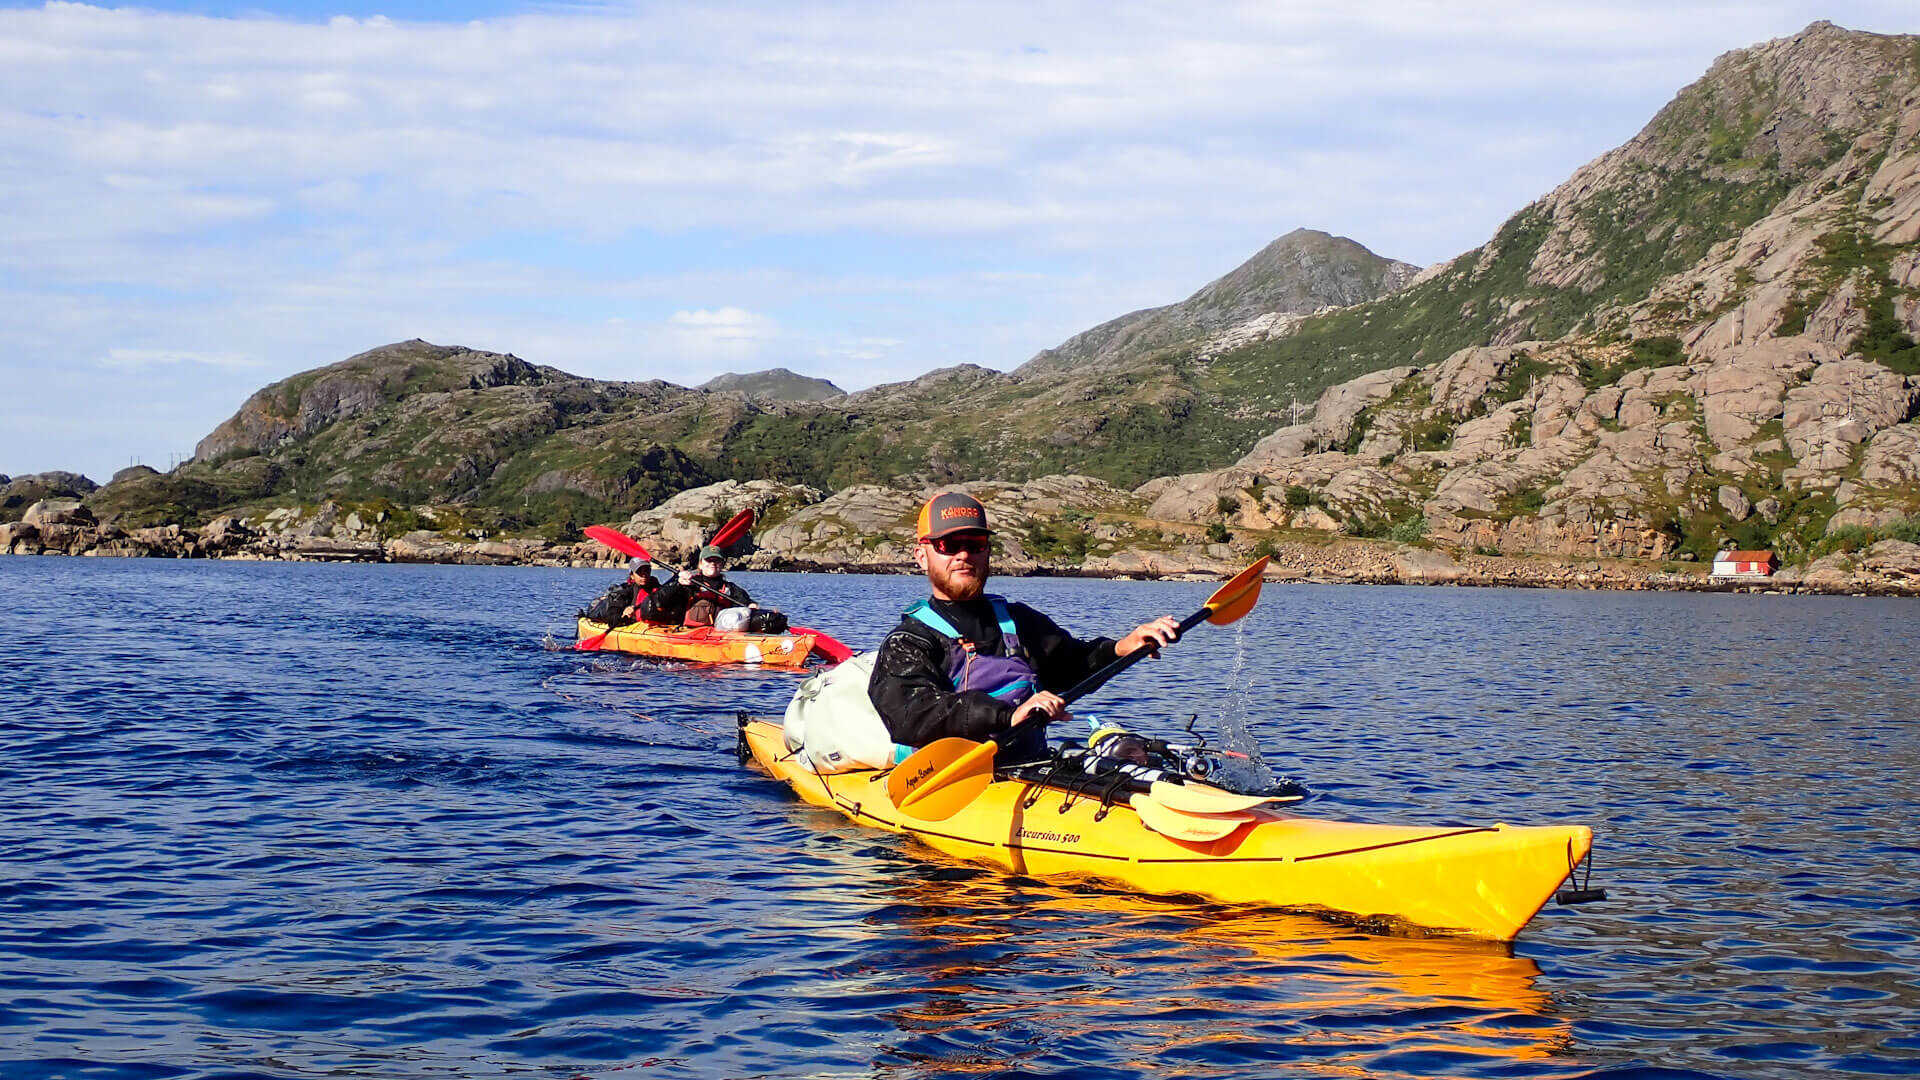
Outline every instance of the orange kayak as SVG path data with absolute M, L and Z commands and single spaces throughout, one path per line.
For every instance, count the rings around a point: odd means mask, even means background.
M 812 632 L 793 634 L 759 634 L 736 631 L 721 631 L 708 627 L 666 626 L 636 623 L 609 630 L 606 624 L 583 618 L 578 620 L 577 636 L 581 643 L 599 637 L 595 650 L 707 663 L 733 663 L 800 669 L 815 651 L 820 636 Z

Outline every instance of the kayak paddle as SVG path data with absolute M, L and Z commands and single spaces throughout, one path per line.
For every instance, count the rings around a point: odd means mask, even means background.
M 896 807 L 924 820 L 944 820 L 968 804 L 991 782 L 998 743 L 992 738 L 979 744 L 963 738 L 944 738 L 925 746 L 894 767 L 887 781 L 888 796 Z M 1203 621 L 1225 626 L 1245 616 L 1256 605 L 1269 557 L 1261 558 L 1217 589 L 1200 608 L 1178 623 L 1178 632 L 1182 636 Z M 1102 667 L 1061 695 L 1067 705 L 1094 691 L 1156 649 L 1143 647 Z M 1028 722 L 1048 723 L 1051 718 L 1043 717 Z
M 1191 841 L 1211 841 L 1227 835 L 1255 817 L 1248 811 L 1218 813 L 1183 811 L 1167 806 L 1151 796 L 1136 793 L 1130 796 L 1129 803 L 1149 829 L 1175 839 Z
M 616 551 L 634 558 L 641 558 L 651 562 L 652 558 L 646 549 L 635 540 L 625 534 L 605 526 L 593 525 L 582 530 L 584 535 Z
M 824 632 L 801 626 L 793 625 L 788 628 L 789 632 L 798 635 L 814 635 L 815 639 L 814 646 L 824 657 L 833 663 L 837 664 L 851 658 L 855 653 L 848 646 Z
M 1228 814 L 1251 809 L 1279 801 L 1295 801 L 1282 797 L 1245 795 L 1205 784 L 1177 783 L 1164 780 L 1153 780 L 1150 787 L 1150 793 L 1154 800 L 1173 809 L 1194 813 Z

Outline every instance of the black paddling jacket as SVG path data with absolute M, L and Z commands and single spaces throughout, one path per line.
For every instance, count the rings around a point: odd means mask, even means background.
M 624 625 L 636 620 L 622 613 L 636 603 L 636 593 L 643 601 L 646 594 L 656 588 L 653 578 L 649 574 L 644 585 L 628 580 L 622 580 L 611 587 L 591 605 L 578 613 L 583 617 L 612 626 Z
M 688 607 L 692 602 L 703 598 L 712 600 L 721 607 L 744 606 L 752 603 L 751 597 L 742 587 L 723 578 L 711 579 L 695 575 L 694 585 L 682 585 L 675 580 L 662 585 L 648 597 L 643 614 L 648 621 L 665 624 L 678 624 L 683 621 Z M 723 595 L 728 603 L 720 604 L 714 593 Z
M 949 674 L 950 655 L 959 643 L 910 616 L 904 618 L 879 647 L 868 695 L 896 743 L 917 748 L 944 737 L 962 737 L 978 741 L 1008 729 L 1018 702 L 1007 704 L 982 691 L 956 692 Z M 1022 647 L 1042 689 L 1061 692 L 1115 659 L 1115 641 L 1104 637 L 1085 642 L 1071 636 L 1048 617 L 1016 601 L 1007 605 Z M 932 598 L 928 605 L 971 641 L 979 655 L 1002 656 L 1009 655 L 989 600 L 982 597 L 961 604 Z

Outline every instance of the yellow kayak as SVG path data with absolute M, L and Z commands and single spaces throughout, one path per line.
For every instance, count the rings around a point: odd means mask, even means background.
M 1586 826 L 1424 826 L 1349 823 L 1301 816 L 1262 806 L 1225 836 L 1205 841 L 1177 840 L 1148 828 L 1126 801 L 1103 808 L 1099 799 L 1022 780 L 995 779 L 975 801 L 941 822 L 920 821 L 897 811 L 886 795 L 887 769 L 816 774 L 789 751 L 779 724 L 742 717 L 739 734 L 742 752 L 809 803 L 836 810 L 859 823 L 906 834 L 938 850 L 1024 875 L 1096 878 L 1150 894 L 1200 896 L 1217 901 L 1313 911 L 1368 925 L 1413 926 L 1504 941 L 1515 938 L 1590 850 L 1592 833 Z
M 596 641 L 590 648 L 599 651 L 613 651 L 653 657 L 710 663 L 736 663 L 788 668 L 801 668 L 815 649 L 818 635 L 812 632 L 793 634 L 759 634 L 736 631 L 721 631 L 708 627 L 664 626 L 637 622 L 608 631 L 607 625 L 581 617 L 577 630 L 579 646 Z

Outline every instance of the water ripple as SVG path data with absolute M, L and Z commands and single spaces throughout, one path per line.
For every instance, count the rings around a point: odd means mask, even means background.
M 1920 1070 L 1920 933 L 1912 779 L 1920 760 L 1912 604 L 1880 600 L 1277 586 L 1233 629 L 1206 630 L 1089 702 L 1107 722 L 1164 733 L 1244 718 L 1274 769 L 1313 784 L 1312 813 L 1360 819 L 1592 823 L 1604 905 L 1547 909 L 1515 946 L 1368 935 L 1298 915 L 1131 897 L 1117 890 L 1004 877 L 809 809 L 731 760 L 735 712 L 778 713 L 794 675 L 572 654 L 542 644 L 606 575 L 565 570 L 16 559 L 0 559 L 13 619 L 0 626 L 0 736 L 0 1075 L 13 1078 L 653 1076 L 678 1077 L 1255 1077 L 1286 1071 L 1318 1076 L 1647 1078 L 1911 1075 Z M 749 587 L 869 648 L 916 593 L 911 578 L 761 576 Z M 1024 580 L 1001 583 L 1084 633 L 1194 608 L 1207 585 Z M 298 625 L 279 616 L 287 596 L 302 597 Z

